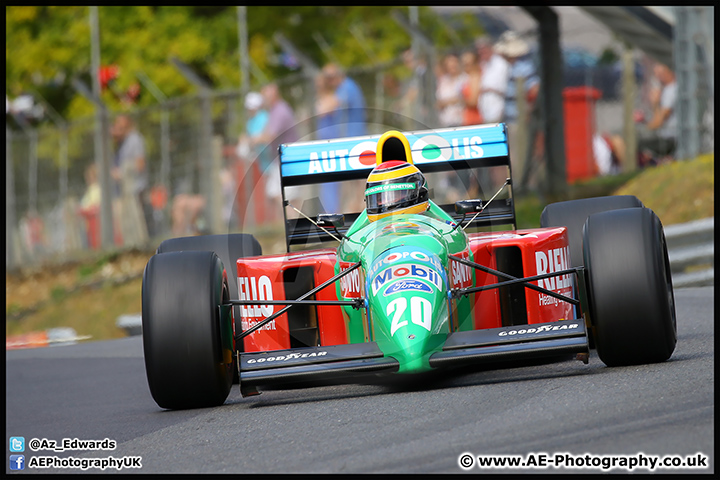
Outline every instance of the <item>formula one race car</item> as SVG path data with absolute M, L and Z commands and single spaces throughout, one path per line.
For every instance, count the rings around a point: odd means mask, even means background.
M 382 135 L 281 145 L 281 180 L 285 217 L 287 253 L 263 256 L 258 240 L 247 234 L 212 235 L 165 240 L 145 268 L 142 290 L 143 341 L 147 375 L 152 396 L 161 408 L 176 409 L 223 405 L 235 377 L 243 396 L 259 393 L 258 388 L 329 380 L 349 382 L 370 375 L 401 375 L 411 379 L 421 372 L 461 365 L 562 356 L 587 362 L 592 341 L 601 360 L 610 367 L 668 360 L 676 345 L 675 307 L 665 237 L 658 217 L 633 196 L 605 197 L 549 204 L 542 213 L 541 228 L 517 230 L 512 192 L 511 169 L 505 124 L 404 133 L 390 131 Z M 296 209 L 297 191 L 366 178 L 364 209 L 356 213 L 317 212 L 315 220 L 306 214 L 312 201 Z M 499 168 L 505 183 L 492 195 L 444 204 L 438 200 L 448 189 L 447 177 Z M 435 190 L 424 176 L 438 177 Z M 492 228 L 502 225 L 513 227 L 503 232 Z M 323 248 L 323 243 L 336 241 L 332 248 Z

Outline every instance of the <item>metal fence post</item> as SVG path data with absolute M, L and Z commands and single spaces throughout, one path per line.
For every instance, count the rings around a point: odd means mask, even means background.
M 198 159 L 200 163 L 200 192 L 205 199 L 206 205 L 203 216 L 205 229 L 210 233 L 214 233 L 213 213 L 216 206 L 214 201 L 212 171 L 212 108 L 210 95 L 208 90 L 203 88 L 200 95 L 201 109 L 201 117 L 200 134 L 201 138 Z
M 160 107 L 161 123 L 161 134 L 160 149 L 161 153 L 160 178 L 160 183 L 167 193 L 170 199 L 170 182 L 169 178 L 170 166 L 170 136 L 169 113 L 166 96 L 148 76 L 142 71 L 137 71 L 136 76 L 159 103 Z M 170 202 L 165 204 L 164 213 L 165 220 L 170 212 L 169 208 Z
M 425 85 L 422 85 L 421 98 L 421 102 L 416 102 L 411 106 L 412 124 L 420 123 L 424 127 L 435 127 L 437 124 L 437 114 L 435 106 L 435 88 L 434 67 L 436 60 L 437 52 L 431 39 L 416 25 L 409 21 L 398 11 L 393 11 L 391 14 L 392 18 L 411 36 L 414 47 L 413 52 L 423 49 L 427 52 L 427 69 Z M 414 57 L 419 61 L 418 56 Z M 417 108 L 421 106 L 426 108 Z
M 89 20 L 91 32 L 92 95 L 95 101 L 96 124 L 95 129 L 95 158 L 101 190 L 101 206 L 100 210 L 101 224 L 101 243 L 104 248 L 109 248 L 114 244 L 113 223 L 110 166 L 110 159 L 107 155 L 108 149 L 106 142 L 106 135 L 109 130 L 107 120 L 107 109 L 100 98 L 101 88 L 99 76 L 100 62 L 100 51 L 98 6 L 90 6 L 90 16 Z
M 14 185 L 12 149 L 12 131 L 6 123 L 6 263 L 9 268 L 14 268 L 16 264 L 15 253 L 15 232 L 17 228 L 15 206 L 16 202 L 14 190 Z
M 59 151 L 59 188 L 58 203 L 61 215 L 63 214 L 66 205 L 68 192 L 68 170 L 69 166 L 68 155 L 68 127 L 66 121 L 60 126 Z M 69 225 L 63 224 L 62 244 L 60 248 L 61 252 L 65 253 L 69 250 L 68 245 L 68 235 Z
M 60 153 L 59 151 L 60 165 L 59 192 L 59 201 L 62 205 L 66 201 L 68 193 L 68 177 L 69 161 L 68 157 L 69 131 L 67 124 L 62 124 L 60 132 Z
M 516 121 L 518 128 L 515 129 L 515 137 L 509 139 L 510 144 L 514 144 L 514 151 L 511 152 L 511 161 L 519 175 L 518 183 L 522 185 L 527 184 L 528 179 L 525 178 L 527 174 L 527 153 L 532 140 L 529 136 L 529 125 L 528 106 L 525 93 L 525 80 L 522 76 L 515 79 L 517 119 Z
M 211 176 L 211 165 L 212 145 L 211 141 L 213 128 L 212 119 L 211 86 L 196 73 L 186 64 L 174 56 L 171 60 L 183 76 L 200 89 L 200 110 L 201 114 L 199 151 L 197 156 L 199 179 L 199 189 L 206 202 L 203 217 L 204 229 L 212 233 L 213 224 L 212 213 L 216 206 L 212 200 L 213 180 Z
M 375 122 L 378 126 L 381 124 L 385 107 L 384 92 L 384 88 L 383 79 L 384 75 L 382 71 L 380 69 L 375 75 L 376 90 L 375 93 L 376 96 L 375 101 Z
M 247 6 L 237 6 L 238 24 L 239 48 L 241 83 L 240 81 L 241 95 L 241 104 L 243 99 L 250 89 L 250 67 L 248 47 L 247 14 Z
M 223 232 L 223 211 L 224 203 L 223 190 L 220 183 L 220 170 L 222 167 L 222 161 L 223 137 L 220 135 L 214 135 L 211 140 L 211 146 L 209 162 L 209 176 L 211 188 L 208 192 L 208 205 L 212 204 L 216 207 L 208 212 L 210 221 L 209 228 L 212 233 L 219 233 Z M 212 188 L 213 183 L 216 185 Z
M 631 47 L 626 44 L 622 56 L 623 67 L 622 82 L 623 108 L 623 134 L 625 146 L 625 161 L 623 167 L 623 171 L 630 172 L 637 170 L 637 135 L 635 123 L 633 116 L 636 94 L 636 90 L 633 55 Z
M 563 79 L 563 64 L 560 49 L 560 33 L 558 16 L 551 7 L 529 7 L 524 7 L 537 21 L 539 29 L 541 52 L 540 82 L 544 92 L 542 109 L 545 121 L 544 130 L 546 154 L 547 184 L 549 193 L 556 197 L 563 194 L 567 184 L 564 133 L 564 120 L 562 91 Z
M 38 164 L 38 157 L 37 150 L 38 136 L 36 128 L 28 127 L 26 130 L 30 145 L 28 180 L 28 186 L 29 198 L 28 211 L 34 214 L 37 214 L 37 186 Z
M 161 106 L 161 155 L 160 178 L 160 183 L 167 193 L 168 200 L 171 200 L 171 191 L 170 180 L 169 178 L 171 165 L 170 154 L 170 136 L 169 113 L 166 105 L 164 102 Z M 170 212 L 169 206 L 171 202 L 167 201 L 164 208 L 165 216 L 164 215 L 163 228 L 167 225 L 167 219 Z

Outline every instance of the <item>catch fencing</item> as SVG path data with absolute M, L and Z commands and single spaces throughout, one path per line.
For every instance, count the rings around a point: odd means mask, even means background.
M 283 211 L 279 201 L 267 198 L 262 186 L 266 175 L 252 159 L 238 156 L 236 147 L 247 120 L 240 90 L 212 92 L 167 100 L 153 106 L 133 110 L 130 114 L 145 142 L 149 187 L 145 216 L 128 217 L 119 212 L 129 209 L 121 200 L 114 200 L 114 235 L 112 247 L 101 247 L 99 214 L 82 212 L 81 203 L 87 191 L 86 171 L 95 161 L 94 137 L 97 121 L 95 117 L 73 121 L 62 125 L 46 123 L 24 130 L 6 129 L 6 175 L 7 179 L 6 228 L 6 264 L 8 269 L 54 261 L 62 262 L 86 256 L 88 252 L 122 248 L 154 248 L 162 239 L 197 231 L 213 233 L 236 232 L 283 231 L 278 216 L 269 213 Z M 420 110 L 431 111 L 425 118 L 413 117 L 414 107 L 402 101 L 411 72 L 398 60 L 386 64 L 349 69 L 348 73 L 361 87 L 367 107 L 367 134 L 377 134 L 390 128 L 404 130 L 437 128 L 431 96 L 420 93 L 420 98 L 430 98 Z M 621 72 L 616 65 L 606 67 L 597 65 L 571 69 L 567 67 L 565 86 L 594 88 L 600 92 L 592 116 L 585 119 L 594 131 L 623 135 Z M 294 110 L 300 140 L 314 140 L 316 130 L 314 73 L 298 73 L 279 81 L 280 92 Z M 192 228 L 182 226 L 193 215 L 179 206 L 189 199 L 202 199 L 213 207 L 213 212 L 199 215 Z M 524 135 L 532 121 L 542 133 L 542 120 L 529 115 L 519 124 L 518 135 Z M 539 149 L 530 156 L 540 171 L 544 162 L 542 142 L 532 142 Z M 544 188 L 540 176 L 528 186 L 536 190 Z M 525 38 L 531 43 L 538 43 L 533 32 Z M 443 52 L 433 52 L 430 58 L 440 59 Z M 515 169 L 514 174 L 522 177 L 522 169 Z M 109 124 L 118 113 L 112 113 Z
M 714 217 L 686 223 L 668 226 L 664 228 L 673 280 L 673 286 L 676 288 L 714 285 Z
M 167 100 L 160 104 L 132 111 L 130 115 L 144 140 L 150 191 L 147 198 L 153 210 L 147 217 L 147 235 L 136 234 L 142 228 L 117 218 L 120 200 L 114 199 L 114 245 L 110 248 L 151 247 L 164 238 L 201 231 L 217 233 L 242 230 L 250 233 L 269 227 L 265 218 L 273 208 L 279 212 L 282 206 L 269 203 L 258 180 L 264 173 L 252 158 L 241 158 L 237 152 L 238 138 L 245 128 L 246 114 L 240 90 L 219 91 Z M 47 261 L 64 261 L 82 257 L 85 252 L 100 249 L 100 214 L 82 213 L 81 204 L 88 187 L 86 172 L 95 162 L 94 138 L 97 119 L 91 117 L 59 125 L 48 123 L 17 129 L 6 128 L 6 242 L 6 264 L 8 268 L 37 265 Z M 401 61 L 348 71 L 364 92 L 367 109 L 367 134 L 379 133 L 389 128 L 404 128 L 393 110 L 401 94 L 395 83 L 403 81 L 394 74 Z M 314 115 L 314 75 L 295 74 L 278 82 L 282 96 L 293 108 L 297 122 L 296 128 L 301 140 L 315 140 L 316 122 Z M 191 229 L 175 230 L 173 209 L 176 199 L 189 196 L 215 199 L 216 210 L 221 211 L 223 206 L 233 205 L 231 219 L 227 213 L 220 220 L 200 215 Z M 232 194 L 218 194 L 224 177 L 234 182 Z M 213 181 L 204 182 L 209 169 Z M 115 120 L 116 113 L 109 116 L 108 126 Z M 111 141 L 110 132 L 105 132 L 107 142 Z M 385 88 L 391 76 L 394 80 Z

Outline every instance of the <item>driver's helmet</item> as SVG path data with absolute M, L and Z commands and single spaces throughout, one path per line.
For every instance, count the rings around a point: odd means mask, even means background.
M 374 221 L 390 215 L 398 214 L 423 213 L 429 208 L 426 179 L 419 169 L 412 164 L 398 160 L 384 161 L 374 168 L 368 177 L 365 194 L 366 210 L 369 221 Z

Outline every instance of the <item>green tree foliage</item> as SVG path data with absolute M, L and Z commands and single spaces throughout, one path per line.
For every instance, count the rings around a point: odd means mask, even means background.
M 101 34 L 101 60 L 103 65 L 117 65 L 121 71 L 112 88 L 103 92 L 103 98 L 114 112 L 132 107 L 122 102 L 119 97 L 138 81 L 135 72 L 144 71 L 167 97 L 173 97 L 193 93 L 195 89 L 169 60 L 176 57 L 189 65 L 216 89 L 238 88 L 240 84 L 237 11 L 236 7 L 186 6 L 114 6 L 98 8 Z M 247 19 L 250 56 L 259 69 L 270 79 L 276 79 L 293 72 L 274 37 L 279 31 L 318 66 L 329 60 L 312 34 L 318 31 L 330 46 L 332 53 L 344 67 L 367 66 L 395 59 L 411 44 L 411 38 L 393 19 L 390 13 L 395 9 L 407 17 L 407 7 L 352 7 L 306 6 L 264 7 L 247 7 Z M 90 31 L 88 7 L 52 6 L 6 7 L 6 92 L 11 98 L 32 89 L 39 92 L 68 120 L 91 114 L 94 106 L 72 89 L 71 78 L 78 77 L 90 84 Z M 481 29 L 474 16 L 466 14 L 447 20 L 447 26 L 429 7 L 420 7 L 420 25 L 440 49 L 454 45 L 458 39 L 469 46 Z M 157 102 L 145 91 L 136 102 L 139 107 Z M 367 43 L 363 45 L 350 31 L 359 31 Z M 253 87 L 259 86 L 259 79 L 252 76 Z

